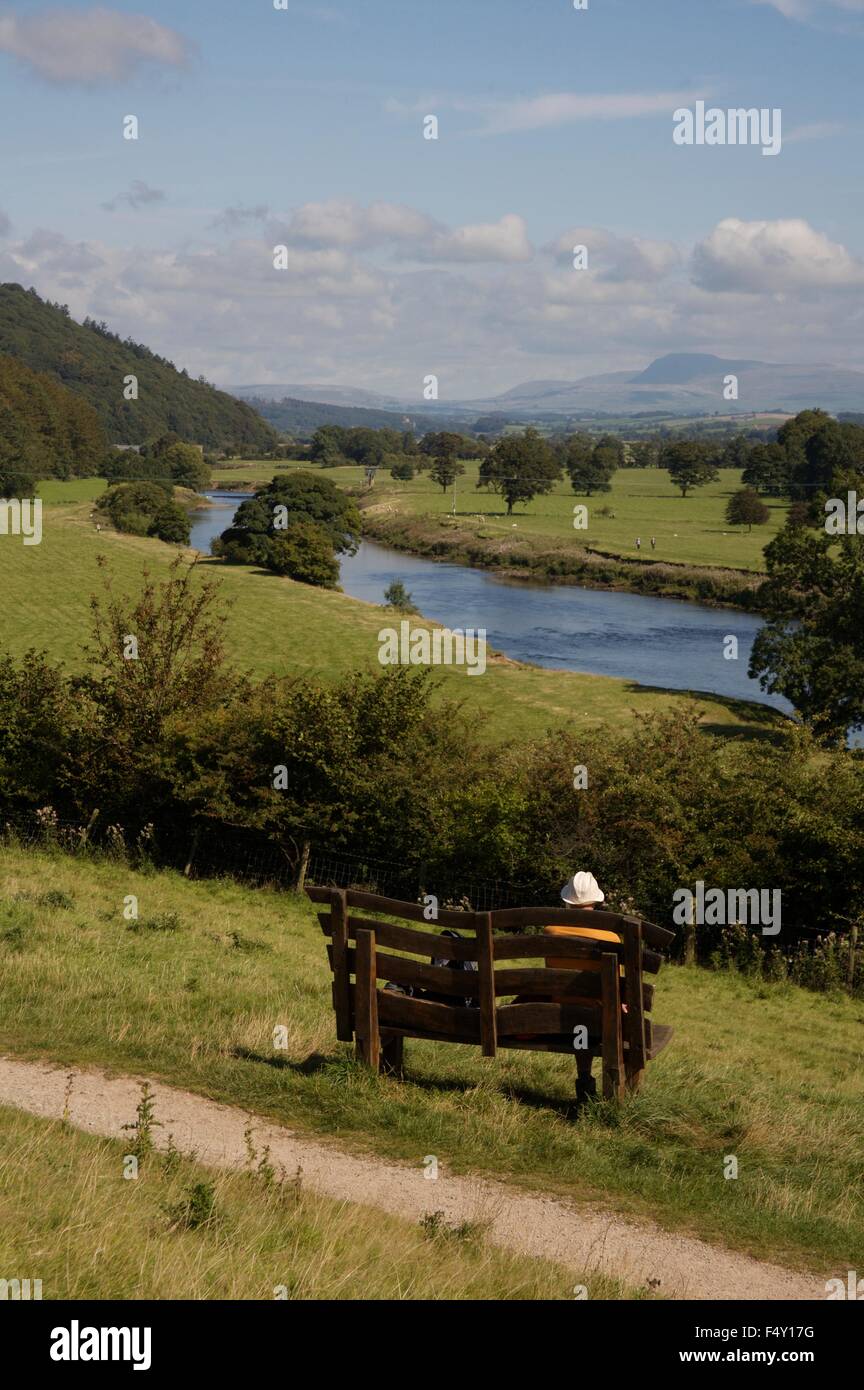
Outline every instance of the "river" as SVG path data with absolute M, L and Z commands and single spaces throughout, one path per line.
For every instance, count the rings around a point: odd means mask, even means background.
M 490 645 L 518 661 L 545 667 L 621 678 L 646 686 L 690 690 L 765 703 L 788 712 L 792 707 L 782 698 L 764 694 L 747 675 L 750 649 L 762 621 L 754 615 L 687 602 L 568 585 L 554 586 L 504 580 L 482 570 L 415 557 L 366 541 L 355 556 L 341 558 L 341 584 L 347 595 L 380 604 L 387 586 L 395 579 L 403 581 L 420 613 L 451 628 L 484 628 Z M 191 546 L 209 554 L 211 541 L 229 525 L 237 506 L 250 494 L 206 492 L 213 505 L 192 514 Z M 738 638 L 738 659 L 724 657 L 725 638 Z

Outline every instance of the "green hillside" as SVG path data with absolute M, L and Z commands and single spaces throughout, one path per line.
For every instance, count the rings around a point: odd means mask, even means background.
M 321 425 L 338 425 L 346 428 L 361 427 L 373 429 L 392 429 L 400 431 L 411 428 L 421 432 L 443 427 L 436 417 L 409 415 L 392 411 L 350 406 L 340 406 L 285 397 L 278 401 L 251 397 L 255 410 L 279 431 L 301 439 L 310 438 Z
M 105 437 L 97 414 L 89 403 L 60 385 L 52 374 L 36 372 L 11 356 L 0 356 L 0 473 L 18 473 L 65 478 L 91 475 L 106 448 Z
M 276 437 L 271 427 L 251 407 L 201 380 L 195 380 L 144 346 L 111 333 L 106 325 L 88 319 L 81 325 L 71 318 L 66 306 L 46 302 L 34 291 L 13 283 L 0 284 L 0 353 L 11 355 L 34 371 L 48 373 L 93 406 L 111 443 L 140 444 L 171 431 L 183 439 L 209 447 L 272 448 Z M 138 379 L 138 400 L 124 400 L 124 379 L 131 375 Z

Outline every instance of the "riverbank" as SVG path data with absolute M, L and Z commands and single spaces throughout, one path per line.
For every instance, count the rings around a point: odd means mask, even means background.
M 358 496 L 365 539 L 424 558 L 496 571 L 501 577 L 616 591 L 697 602 L 709 607 L 725 607 L 754 613 L 759 611 L 759 595 L 764 576 L 752 571 L 614 556 L 570 541 L 553 541 L 534 535 L 504 536 L 490 530 L 485 521 L 471 515 L 434 515 L 408 516 L 395 510 L 392 503 Z
M 0 580 L 7 603 L 2 652 L 21 658 L 30 648 L 41 648 L 73 670 L 82 670 L 91 617 L 90 595 L 103 593 L 98 557 L 106 557 L 118 599 L 138 592 L 145 564 L 157 580 L 165 576 L 177 549 L 156 540 L 94 528 L 91 503 L 64 500 L 64 491 L 78 491 L 75 485 L 55 484 L 55 500 L 44 509 L 44 542 L 40 547 L 0 546 Z M 297 676 L 330 681 L 351 670 L 380 671 L 378 633 L 393 613 L 338 592 L 318 589 L 243 566 L 230 566 L 201 557 L 199 573 L 218 576 L 229 613 L 224 637 L 232 665 L 257 675 Z M 550 728 L 620 727 L 643 715 L 688 708 L 692 698 L 682 692 L 637 685 L 634 681 L 519 664 L 495 656 L 482 679 L 471 679 L 461 668 L 443 667 L 436 674 L 437 700 L 454 699 L 464 706 L 490 741 L 538 738 Z M 771 709 L 739 699 L 699 695 L 697 701 L 705 731 L 735 737 L 776 737 L 783 720 Z M 221 529 L 230 523 L 230 517 L 213 507 L 198 514 Z M 491 645 L 500 647 L 490 631 Z

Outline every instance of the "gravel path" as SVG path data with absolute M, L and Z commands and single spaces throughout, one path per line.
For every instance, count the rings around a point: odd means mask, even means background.
M 251 1118 L 257 1150 L 270 1145 L 272 1163 L 293 1175 L 300 1165 L 305 1185 L 330 1197 L 375 1207 L 416 1223 L 426 1212 L 442 1210 L 448 1221 L 481 1220 L 490 1222 L 489 1239 L 500 1246 L 558 1262 L 577 1271 L 599 1271 L 637 1288 L 649 1283 L 664 1297 L 712 1300 L 824 1300 L 826 1279 L 802 1274 L 648 1224 L 636 1224 L 595 1208 L 582 1209 L 563 1200 L 528 1194 L 492 1180 L 450 1176 L 441 1167 L 436 1181 L 425 1178 L 420 1154 L 416 1168 L 349 1153 L 188 1092 L 152 1082 L 160 1128 L 154 1131 L 156 1146 L 164 1146 L 171 1131 L 176 1147 L 212 1167 L 241 1167 L 246 1161 L 244 1131 Z M 143 1078 L 109 1077 L 97 1071 L 75 1069 L 68 1115 L 71 1124 L 92 1134 L 124 1138 L 121 1126 L 133 1120 Z M 62 1118 L 69 1069 L 0 1057 L 0 1102 L 42 1117 Z

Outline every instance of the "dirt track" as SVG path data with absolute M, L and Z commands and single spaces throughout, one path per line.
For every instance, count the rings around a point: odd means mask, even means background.
M 241 1167 L 246 1161 L 244 1131 L 251 1118 L 258 1150 L 269 1144 L 274 1166 L 283 1165 L 290 1176 L 301 1166 L 305 1185 L 331 1197 L 378 1208 L 415 1222 L 428 1212 L 442 1210 L 448 1220 L 480 1219 L 490 1222 L 489 1239 L 500 1246 L 558 1262 L 578 1272 L 598 1270 L 639 1288 L 651 1281 L 661 1296 L 713 1300 L 813 1300 L 826 1298 L 824 1278 L 798 1273 L 647 1224 L 630 1223 L 615 1215 L 524 1192 L 493 1181 L 449 1176 L 442 1169 L 436 1182 L 426 1179 L 420 1154 L 416 1168 L 348 1153 L 185 1091 L 150 1082 L 156 1098 L 156 1117 L 164 1127 L 153 1131 L 157 1147 L 166 1144 L 169 1131 L 179 1149 L 214 1167 Z M 68 1118 L 77 1128 L 107 1137 L 124 1138 L 122 1126 L 133 1119 L 143 1080 L 75 1070 Z M 69 1069 L 0 1058 L 0 1102 L 42 1117 L 62 1118 Z

